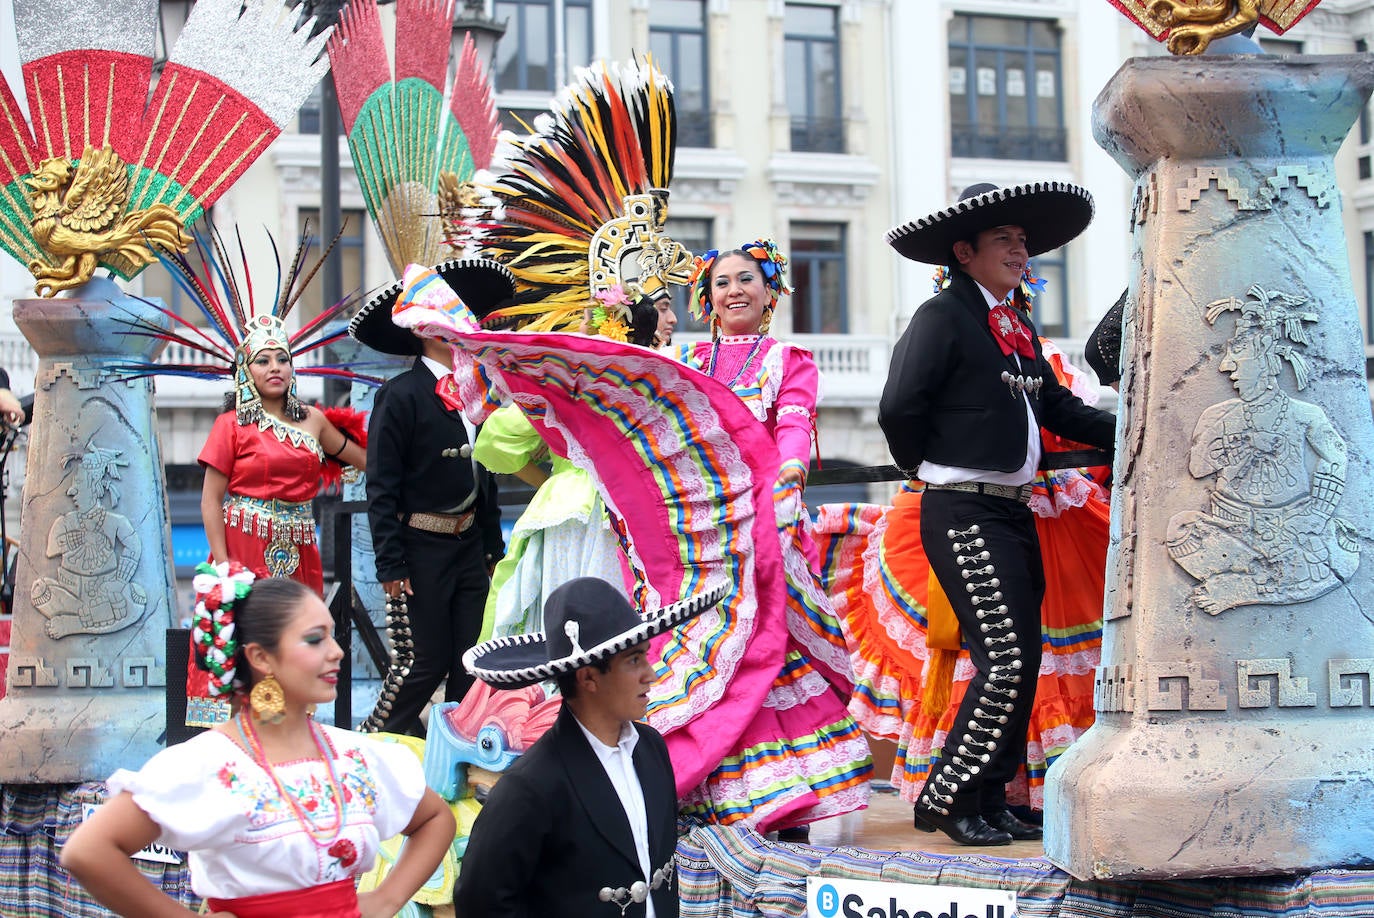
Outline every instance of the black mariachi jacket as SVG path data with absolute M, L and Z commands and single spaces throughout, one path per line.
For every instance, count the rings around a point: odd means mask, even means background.
M 473 825 L 453 900 L 457 915 L 487 918 L 622 918 L 621 905 L 600 899 L 601 889 L 627 889 L 637 881 L 644 881 L 627 816 L 612 783 L 566 704 L 554 724 L 497 782 Z M 663 738 L 650 727 L 635 723 L 639 736 L 632 759 L 644 795 L 651 872 L 675 863 L 677 805 L 673 772 Z M 651 892 L 657 918 L 675 918 L 679 914 L 676 869 Z M 641 918 L 647 913 L 644 904 L 632 903 L 624 912 L 625 918 Z
M 399 580 L 410 576 L 401 535 L 405 532 L 404 516 L 411 513 L 452 511 L 476 489 L 474 526 L 480 531 L 485 553 L 492 561 L 504 554 L 497 489 L 494 476 L 483 468 L 475 477 L 473 460 L 459 451 L 469 442 L 460 412 L 447 408 L 435 391 L 437 381 L 428 367 L 418 357 L 411 369 L 386 382 L 376 394 L 369 420 L 366 483 L 369 521 L 373 539 L 379 581 Z
M 1032 335 L 1035 360 L 1003 354 L 988 324 L 988 305 L 974 280 L 957 269 L 948 287 L 919 307 L 895 348 L 879 408 L 879 422 L 897 467 L 913 474 L 922 461 L 963 468 L 1014 473 L 1026 461 L 1027 417 L 1020 391 L 1003 378 L 1004 373 L 1030 381 L 1025 390 L 1039 425 L 1057 434 L 1110 451 L 1114 445 L 1116 416 L 1087 406 L 1058 381 L 1044 356 L 1032 322 L 1022 315 Z

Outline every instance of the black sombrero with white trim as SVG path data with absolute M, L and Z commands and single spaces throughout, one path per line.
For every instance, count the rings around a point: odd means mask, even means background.
M 444 262 L 433 269 L 479 319 L 513 296 L 515 289 L 515 280 L 508 268 L 491 259 L 472 257 Z M 422 341 L 407 329 L 395 325 L 391 317 L 392 310 L 404 288 L 404 281 L 398 280 L 370 299 L 357 313 L 349 324 L 349 334 L 365 346 L 384 353 L 404 356 L 419 355 L 422 351 Z
M 1060 247 L 1079 235 L 1092 220 L 1094 209 L 1091 193 L 1079 186 L 1062 182 L 1038 182 L 1010 187 L 1000 187 L 985 182 L 965 188 L 956 204 L 890 230 L 884 237 L 898 253 L 915 261 L 937 265 L 948 265 L 953 245 L 984 230 L 999 226 L 1018 225 L 1026 231 L 1028 256 L 1033 257 Z
M 560 586 L 549 595 L 544 606 L 545 631 L 496 638 L 472 647 L 464 654 L 463 665 L 470 674 L 495 687 L 513 689 L 552 679 L 618 654 L 689 619 L 719 603 L 729 590 L 726 584 L 720 584 L 641 617 L 622 594 L 608 582 L 594 577 L 579 577 Z

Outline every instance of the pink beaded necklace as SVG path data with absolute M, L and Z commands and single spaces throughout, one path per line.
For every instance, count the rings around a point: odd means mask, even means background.
M 342 792 L 334 769 L 334 749 L 312 718 L 308 720 L 311 734 L 321 758 L 325 762 L 328 772 L 328 785 L 335 808 L 334 824 L 322 830 L 318 828 L 308 814 L 304 812 L 294 797 L 284 787 L 264 752 L 259 735 L 244 710 L 239 712 L 238 723 L 239 729 L 250 749 L 254 760 L 269 776 L 282 799 L 289 805 L 302 829 L 311 837 L 317 847 L 326 848 L 338 839 L 346 822 Z

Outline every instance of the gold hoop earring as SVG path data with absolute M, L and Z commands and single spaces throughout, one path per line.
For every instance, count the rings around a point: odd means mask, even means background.
M 273 675 L 268 674 L 257 682 L 250 692 L 249 700 L 255 719 L 271 724 L 278 724 L 284 719 L 285 713 L 284 694 L 280 684 Z

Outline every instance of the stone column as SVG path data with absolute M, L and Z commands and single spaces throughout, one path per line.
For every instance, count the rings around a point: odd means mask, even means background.
M 1097 722 L 1052 768 L 1047 777 L 1045 850 L 1051 861 L 1081 878 L 1146 878 L 1251 875 L 1370 863 L 1374 852 L 1374 554 L 1374 438 L 1359 317 L 1352 290 L 1333 157 L 1374 86 L 1374 57 L 1272 57 L 1133 58 L 1120 69 L 1094 103 L 1096 139 L 1135 179 L 1133 218 L 1136 272 L 1126 322 L 1104 645 L 1095 687 Z
M 16 300 L 13 318 L 40 356 L 22 510 L 7 695 L 0 702 L 0 783 L 74 783 L 105 778 L 118 767 L 135 768 L 160 749 L 165 728 L 165 633 L 173 619 L 174 585 L 165 481 L 153 410 L 150 379 L 123 380 L 117 372 L 122 365 L 152 360 L 164 342 L 126 334 L 121 319 L 134 313 L 156 323 L 167 321 L 150 306 L 123 293 L 112 281 L 98 277 L 64 298 Z

